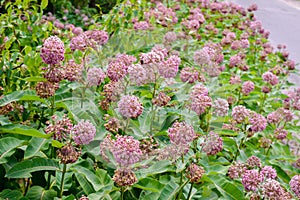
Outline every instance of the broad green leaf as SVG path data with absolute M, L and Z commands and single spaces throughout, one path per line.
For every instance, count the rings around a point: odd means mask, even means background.
M 27 198 L 31 200 L 50 200 L 54 199 L 57 195 L 57 193 L 56 191 L 51 189 L 52 190 L 46 190 L 40 186 L 35 186 L 31 187 L 26 195 Z
M 44 158 L 32 158 L 34 159 L 24 161 L 16 164 L 8 171 L 5 177 L 10 178 L 27 178 L 31 177 L 31 173 L 37 171 L 49 170 L 51 171 L 60 170 L 59 167 L 58 163 L 53 160 L 48 159 Z
M 175 196 L 179 190 L 179 185 L 172 180 L 162 189 L 162 190 L 158 199 L 159 200 L 171 200 L 175 199 Z
M 17 147 L 21 146 L 24 142 L 23 140 L 20 140 L 16 138 L 12 137 L 5 137 L 0 139 L 0 164 L 7 162 L 7 158 L 9 158 L 15 151 Z
M 81 174 L 85 179 L 89 181 L 89 182 L 93 187 L 94 190 L 97 191 L 103 186 L 101 182 L 101 181 L 100 177 L 96 176 L 95 173 L 86 168 L 79 165 L 76 165 L 72 167 L 69 169 L 75 172 L 75 174 Z
M 140 180 L 139 179 L 138 183 L 134 184 L 132 187 L 140 188 L 140 189 L 144 190 L 148 190 L 154 192 L 159 192 L 164 186 L 164 185 L 160 183 L 160 182 L 155 179 L 148 177 L 145 178 Z
M 0 127 L 0 134 L 5 134 L 3 133 L 10 134 L 8 133 L 24 135 L 29 136 L 41 138 L 50 138 L 51 136 L 51 134 L 45 134 L 31 127 L 17 124 L 8 124 L 10 125 L 5 125 Z
M 51 143 L 53 147 L 60 148 L 61 148 L 65 145 L 64 144 L 56 140 L 52 140 L 52 143 Z
M 92 185 L 91 184 L 86 178 L 85 176 L 79 173 L 75 173 L 75 176 L 77 180 L 85 194 L 91 194 L 95 192 L 95 190 L 94 190 Z
M 41 4 L 41 8 L 42 10 L 46 8 L 48 4 L 48 0 L 42 0 Z
M 48 80 L 42 77 L 36 76 L 33 77 L 28 77 L 22 80 L 25 80 L 23 81 L 34 82 L 43 82 Z
M 39 101 L 45 103 L 45 100 L 37 96 L 35 91 L 31 90 L 26 90 L 22 91 L 23 90 L 19 91 L 15 91 L 11 93 L 6 95 L 2 98 L 0 100 L 0 107 L 3 106 L 4 106 L 12 102 L 23 100 L 26 101 Z
M 94 193 L 93 193 L 89 195 L 88 196 L 89 199 L 93 199 L 97 200 L 95 199 L 108 200 L 115 200 L 120 199 L 120 191 L 119 193 L 118 189 L 113 190 L 109 189 L 105 190 L 102 190 L 98 192 Z
M 174 166 L 171 165 L 171 161 L 165 160 L 161 161 L 159 161 L 147 168 L 141 169 L 136 171 L 135 173 L 138 179 L 145 178 L 145 177 L 157 174 L 160 174 L 169 171 L 175 171 Z
M 6 200 L 7 199 L 12 200 L 21 198 L 23 196 L 21 192 L 22 191 L 14 190 L 7 189 L 3 190 L 0 194 L 0 199 L 2 200 L 2 199 Z
M 8 116 L 0 115 L 0 124 L 1 126 L 11 124 L 11 123 Z
M 24 158 L 25 159 L 26 159 L 30 158 L 36 155 L 41 149 L 43 147 L 47 140 L 42 138 L 33 137 L 29 142 L 29 143 L 25 151 Z
M 218 175 L 209 175 L 208 177 L 212 180 L 217 190 L 221 193 L 223 197 L 229 200 L 229 199 L 238 200 L 246 198 L 244 196 L 243 190 L 242 192 L 237 186 L 228 181 L 224 178 Z

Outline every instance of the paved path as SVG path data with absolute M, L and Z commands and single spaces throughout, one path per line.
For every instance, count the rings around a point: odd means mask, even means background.
M 250 5 L 254 3 L 258 4 L 258 9 L 255 13 L 257 19 L 261 21 L 264 28 L 270 31 L 270 41 L 276 49 L 277 44 L 283 44 L 287 45 L 287 49 L 290 53 L 290 59 L 294 60 L 298 65 L 297 67 L 300 71 L 300 1 L 294 0 L 230 0 L 246 8 Z M 300 87 L 300 77 L 295 76 L 291 76 L 290 80 Z

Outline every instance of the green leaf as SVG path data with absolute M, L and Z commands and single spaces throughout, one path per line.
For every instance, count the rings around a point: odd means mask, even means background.
M 52 170 L 50 171 L 60 170 L 59 167 L 58 163 L 53 160 L 48 159 L 44 158 L 32 158 L 34 159 L 24 161 L 16 164 L 8 171 L 5 177 L 10 178 L 27 178 L 31 177 L 31 173 L 36 171 L 40 171 L 47 170 L 47 171 Z
M 24 158 L 24 159 L 28 159 L 34 156 L 39 152 L 46 142 L 48 140 L 46 140 L 42 138 L 33 137 L 30 141 L 25 151 Z
M 42 77 L 36 76 L 32 76 L 34 77 L 28 77 L 23 79 L 24 81 L 31 82 L 43 82 L 48 80 Z
M 155 179 L 148 177 L 143 179 L 142 179 L 137 183 L 132 186 L 133 187 L 139 188 L 143 190 L 146 190 L 154 192 L 159 192 L 164 186 L 164 185 L 160 183 L 160 182 Z
M 82 188 L 85 194 L 91 194 L 95 192 L 95 190 L 94 190 L 92 185 L 91 184 L 86 178 L 85 176 L 79 173 L 75 173 L 75 176 L 77 180 Z
M 7 200 L 5 199 L 13 200 L 21 198 L 23 196 L 21 192 L 17 190 L 14 190 L 7 189 L 3 190 L 0 194 L 0 198 L 1 200 L 3 199 Z
M 15 91 L 11 93 L 6 95 L 2 98 L 0 100 L 0 107 L 3 106 L 4 106 L 12 102 L 21 101 L 21 100 L 26 101 L 39 101 L 43 103 L 45 103 L 45 101 L 46 100 L 42 99 L 36 95 L 35 91 L 30 90 L 27 90 L 23 91 Z
M 175 195 L 176 195 L 179 189 L 179 185 L 172 180 L 162 189 L 162 190 L 160 195 L 158 199 L 159 200 L 171 200 L 175 199 Z
M 56 140 L 52 140 L 52 143 L 51 143 L 53 147 L 60 148 L 61 148 L 65 145 L 64 144 Z
M 10 125 L 5 125 L 0 127 L 0 134 L 8 133 L 24 135 L 29 136 L 41 138 L 50 138 L 51 136 L 51 134 L 45 134 L 35 129 L 28 126 L 21 125 L 15 124 L 8 124 Z
M 97 191 L 103 186 L 101 182 L 101 181 L 100 177 L 96 176 L 95 173 L 86 168 L 79 165 L 76 165 L 72 167 L 69 169 L 75 172 L 75 174 L 81 174 L 85 179 L 89 181 L 89 182 L 93 187 L 94 190 Z
M 213 182 L 217 190 L 221 193 L 223 197 L 229 200 L 229 199 L 236 200 L 245 199 L 243 191 L 242 191 L 236 186 L 230 182 L 228 181 L 224 178 L 216 174 L 217 175 L 210 175 L 208 176 Z
M 51 189 L 52 190 L 46 190 L 40 186 L 34 186 L 30 188 L 30 189 L 26 195 L 27 198 L 31 200 L 52 200 L 57 196 L 57 192 L 56 191 Z
M 42 0 L 41 4 L 41 8 L 42 10 L 46 8 L 48 4 L 48 0 Z
M 171 161 L 165 160 L 161 160 L 163 161 L 159 161 L 152 165 L 148 168 L 141 169 L 135 172 L 136 175 L 138 179 L 144 178 L 151 175 L 160 174 L 169 171 L 175 171 L 174 168 L 175 167 L 170 164 L 172 164 Z
M 8 158 L 15 152 L 16 148 L 22 145 L 24 141 L 13 137 L 5 137 L 0 139 L 0 164 L 6 163 Z

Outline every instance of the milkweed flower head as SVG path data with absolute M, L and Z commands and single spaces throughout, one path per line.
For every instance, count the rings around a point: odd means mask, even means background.
M 240 105 L 235 107 L 234 107 L 232 111 L 232 116 L 234 120 L 238 123 L 241 123 L 245 121 L 245 120 L 250 114 L 249 110 L 244 106 Z
M 85 145 L 90 143 L 94 138 L 96 134 L 96 129 L 94 125 L 88 121 L 81 120 L 78 124 L 73 127 L 72 131 L 72 135 L 73 139 L 77 145 Z
M 264 179 L 263 175 L 261 175 L 258 171 L 258 170 L 253 169 L 251 170 L 246 170 L 242 175 L 242 183 L 246 191 L 251 191 L 256 192 L 258 190 L 259 186 L 263 181 Z
M 269 83 L 274 86 L 274 85 L 278 84 L 279 80 L 278 77 L 271 72 L 265 72 L 262 76 L 263 80 Z
M 117 135 L 117 137 L 115 141 L 114 140 L 114 145 L 111 150 L 115 159 L 119 166 L 123 167 L 127 167 L 140 161 L 142 154 L 142 152 L 140 148 L 140 143 L 137 139 L 136 141 L 132 136 L 123 136 Z
M 58 88 L 58 85 L 56 83 L 46 82 L 38 82 L 35 89 L 38 96 L 42 98 L 48 98 L 52 96 L 54 96 L 55 92 Z
M 138 97 L 131 95 L 124 95 L 120 100 L 118 103 L 118 110 L 121 114 L 123 117 L 128 118 L 136 118 L 141 115 L 143 111 L 143 107 L 138 98 Z
M 128 72 L 130 80 L 130 81 L 138 85 L 144 85 L 142 84 L 146 83 L 147 77 L 147 72 L 143 66 L 139 64 L 135 64 L 131 65 L 128 69 Z
M 205 172 L 204 168 L 195 164 L 196 163 L 193 163 L 189 165 L 186 170 L 186 177 L 191 180 L 189 181 L 192 183 L 196 183 L 200 182 L 200 181 L 202 177 Z
M 265 166 L 261 169 L 260 173 L 267 179 L 275 179 L 277 177 L 277 173 L 275 169 L 273 167 L 269 166 Z
M 70 119 L 69 119 L 65 114 L 61 120 L 59 120 L 55 114 L 52 118 L 53 123 L 47 122 L 49 124 L 46 128 L 45 130 L 46 134 L 53 134 L 52 136 L 54 140 L 63 141 L 67 140 L 73 128 L 73 125 Z
M 217 98 L 214 102 L 212 106 L 214 108 L 213 113 L 217 115 L 218 116 L 226 116 L 228 112 L 229 108 L 229 105 L 227 100 L 221 98 Z
M 115 170 L 113 178 L 112 178 L 115 183 L 119 186 L 123 187 L 126 186 L 130 186 L 137 182 L 139 180 L 136 177 L 136 176 L 133 171 L 129 168 L 120 168 Z
M 256 113 L 252 113 L 250 116 L 249 121 L 251 125 L 250 130 L 252 132 L 260 132 L 264 130 L 265 130 L 267 123 L 267 119 L 266 121 L 265 117 L 260 114 Z
M 300 198 L 300 175 L 296 175 L 294 176 L 293 176 L 289 183 L 290 186 L 292 191 L 295 193 L 298 198 Z
M 250 92 L 254 90 L 254 83 L 251 81 L 247 81 L 243 83 L 242 88 L 242 92 L 245 96 L 249 95 Z
M 68 80 L 74 82 L 72 81 L 76 81 L 80 80 L 80 79 L 82 75 L 83 66 L 82 64 L 78 64 L 73 60 L 69 60 L 65 66 L 63 67 L 64 73 L 64 78 Z
M 57 157 L 61 159 L 60 162 L 64 164 L 75 163 L 78 159 L 81 154 L 81 151 L 79 150 L 71 144 L 69 142 L 68 144 L 62 147 L 61 149 L 57 150 Z
M 65 51 L 64 44 L 57 36 L 51 36 L 45 40 L 42 48 L 41 49 L 40 55 L 43 61 L 47 64 L 52 65 L 57 64 L 62 61 L 64 60 L 64 55 Z
M 195 68 L 189 67 L 184 67 L 180 72 L 180 78 L 182 82 L 194 83 L 195 82 L 199 79 L 199 73 Z
M 255 168 L 256 167 L 261 168 L 262 164 L 261 166 L 261 162 L 260 158 L 259 158 L 256 156 L 252 156 L 248 158 L 246 162 L 247 166 L 247 167 L 251 168 Z
M 106 76 L 106 74 L 101 70 L 103 69 L 96 67 L 92 67 L 94 68 L 89 68 L 87 72 L 87 82 L 88 86 L 97 86 L 101 84 L 104 80 L 104 79 Z
M 121 61 L 123 60 L 116 60 L 118 59 L 111 61 L 108 66 L 107 71 L 107 76 L 113 81 L 118 81 L 122 79 L 128 72 L 128 66 L 126 66 L 124 62 Z
M 286 199 L 288 198 L 283 198 L 285 194 L 285 191 L 278 181 L 277 181 L 273 179 L 268 179 L 264 184 L 263 182 L 262 189 L 262 194 L 265 200 L 266 199 Z
M 170 57 L 165 61 L 164 61 L 158 65 L 158 70 L 161 76 L 165 78 L 174 78 L 176 75 L 178 71 L 179 66 L 181 62 L 181 59 L 177 56 L 173 55 Z
M 223 147 L 223 140 L 217 133 L 211 132 L 204 137 L 204 141 L 201 145 L 202 147 L 202 151 L 206 153 L 208 155 L 215 155 L 219 152 L 222 151 Z
M 176 121 L 172 126 L 172 127 L 168 129 L 168 135 L 170 139 L 171 143 L 178 145 L 185 144 L 187 144 L 191 142 L 195 139 L 197 138 L 197 136 L 194 131 L 193 127 L 184 122 L 180 122 Z
M 238 161 L 239 162 L 234 162 L 229 168 L 227 173 L 230 178 L 233 179 L 240 178 L 242 175 L 247 169 L 246 165 L 245 164 Z
M 170 97 L 163 92 L 159 92 L 159 93 L 152 101 L 153 104 L 161 107 L 165 106 L 170 102 L 171 98 L 172 97 Z

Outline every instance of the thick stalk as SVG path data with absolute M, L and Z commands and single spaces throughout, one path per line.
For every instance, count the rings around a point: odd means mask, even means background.
M 187 199 L 188 200 L 191 198 L 191 195 L 194 183 L 191 183 L 190 189 L 188 194 Z
M 67 164 L 63 164 L 63 168 L 61 180 L 61 184 L 59 197 L 61 198 L 63 196 L 64 182 L 65 173 L 66 173 Z
M 124 200 L 124 187 L 121 187 L 121 200 Z

